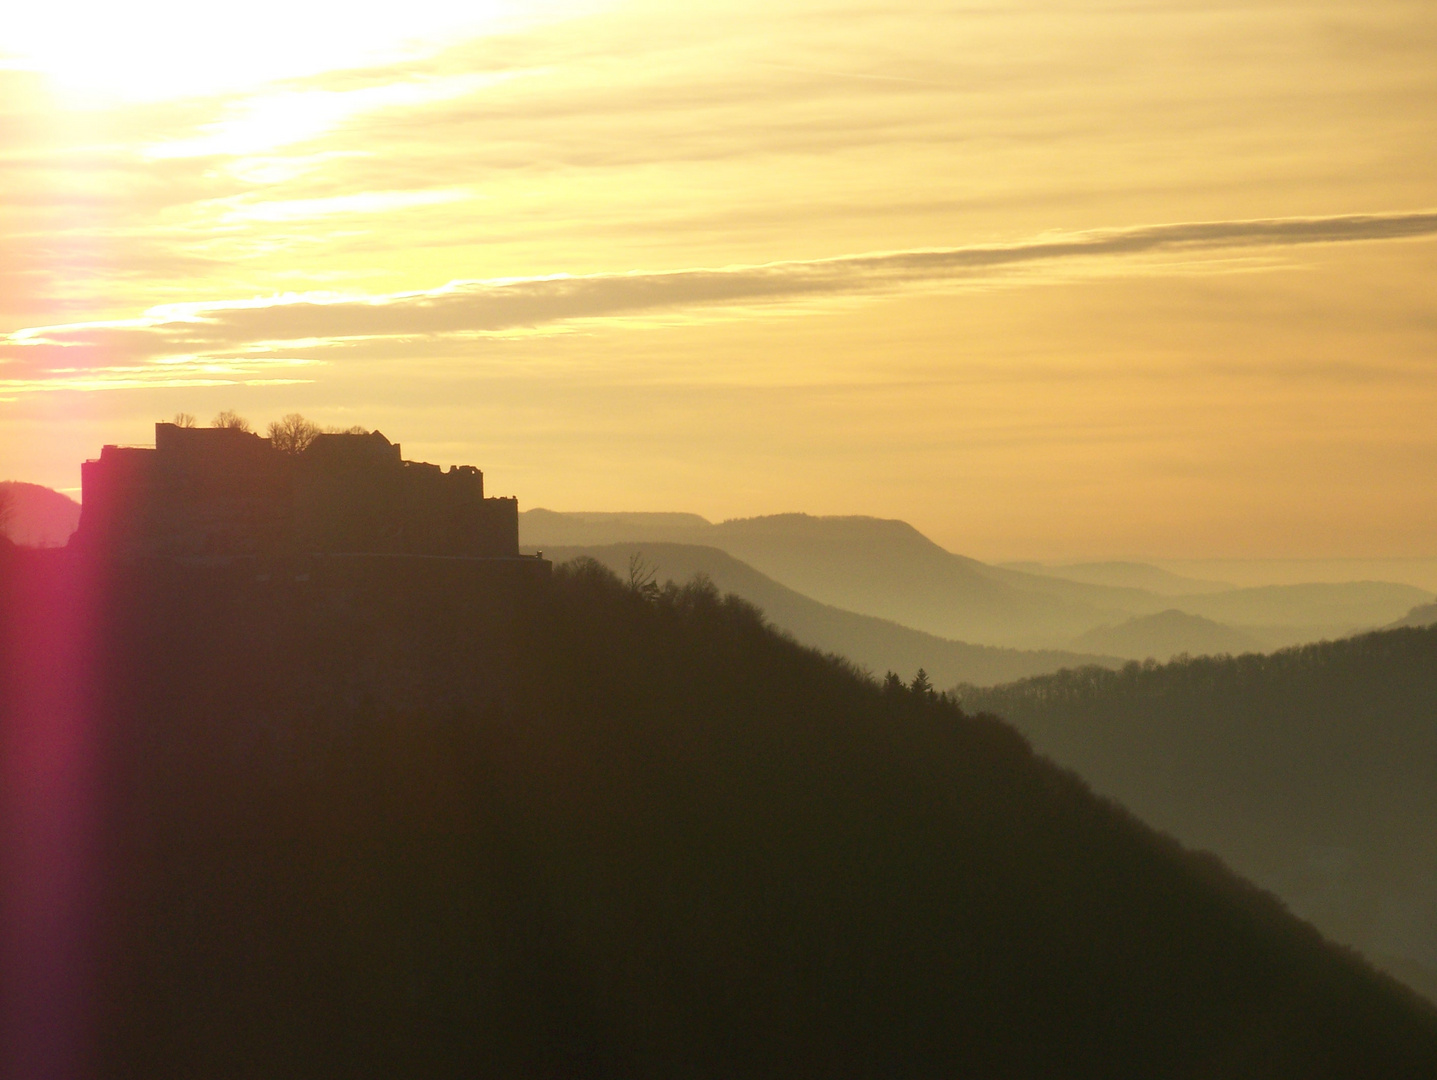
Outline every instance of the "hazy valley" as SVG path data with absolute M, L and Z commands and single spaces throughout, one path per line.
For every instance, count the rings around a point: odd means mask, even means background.
M 537 509 L 521 513 L 521 542 L 527 550 L 628 545 L 636 552 L 657 542 L 715 547 L 792 590 L 832 607 L 872 616 L 953 641 L 1022 649 L 1101 653 L 1129 659 L 1227 651 L 1264 650 L 1343 636 L 1391 624 L 1432 599 L 1432 593 L 1411 585 L 1377 582 L 1321 583 L 1225 588 L 1219 583 L 1193 582 L 1149 566 L 1109 564 L 1081 576 L 1146 582 L 1149 587 L 1068 578 L 979 562 L 944 550 L 904 522 L 859 517 L 819 518 L 798 514 L 710 523 L 692 514 L 563 514 Z M 671 572 L 654 559 L 660 577 Z

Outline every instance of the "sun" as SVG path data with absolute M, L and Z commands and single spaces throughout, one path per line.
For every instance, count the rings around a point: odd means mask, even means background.
M 515 0 L 251 0 L 241 3 L 196 3 L 192 0 L 49 0 L 43 3 L 18 4 L 6 13 L 0 44 L 0 67 L 31 70 L 46 75 L 63 95 L 87 99 L 145 101 L 220 93 L 330 70 L 403 59 L 534 16 L 535 9 L 555 6 Z

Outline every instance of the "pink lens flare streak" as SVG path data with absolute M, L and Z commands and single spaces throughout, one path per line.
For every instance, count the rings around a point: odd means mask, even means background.
M 0 1075 L 33 1080 L 82 1076 L 90 1072 L 95 968 L 96 832 L 98 826 L 95 631 L 97 599 L 94 575 L 84 561 L 67 552 L 10 552 L 0 573 L 4 591 L 0 599 L 0 739 Z

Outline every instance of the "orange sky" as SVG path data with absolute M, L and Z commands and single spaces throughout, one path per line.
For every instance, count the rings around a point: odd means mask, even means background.
M 1422 2 L 885 3 L 405 3 L 195 5 L 143 0 L 126 5 L 51 2 L 8 22 L 0 40 L 0 476 L 75 488 L 79 461 L 107 442 L 148 442 L 154 419 L 234 408 L 259 424 L 296 409 L 323 423 L 377 426 L 418 459 L 481 464 L 492 491 L 556 509 L 680 509 L 716 518 L 793 510 L 903 517 L 953 549 L 982 557 L 1437 557 L 1437 6 Z

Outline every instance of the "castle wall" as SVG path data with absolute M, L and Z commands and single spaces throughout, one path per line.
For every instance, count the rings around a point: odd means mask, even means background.
M 403 550 L 401 501 L 403 465 L 399 447 L 376 433 L 365 436 L 321 436 L 293 461 L 293 509 L 296 547 L 303 551 L 398 553 Z
M 291 531 L 290 480 L 283 455 L 274 451 L 267 439 L 235 429 L 188 429 L 169 424 L 157 424 L 151 518 L 152 555 L 252 555 L 273 551 L 285 544 Z
M 84 546 L 103 546 L 142 553 L 152 529 L 153 481 L 156 451 L 146 448 L 104 446 L 99 459 L 84 462 L 81 467 L 82 491 L 82 515 L 72 543 Z
M 494 557 L 504 556 L 511 557 L 519 555 L 518 536 L 519 517 L 517 497 L 485 499 L 478 533 L 480 550 L 476 554 Z
M 436 465 L 403 461 L 399 447 L 378 434 L 321 435 L 300 455 L 276 451 L 268 440 L 238 430 L 185 428 L 157 423 L 154 450 L 105 446 L 99 459 L 82 465 L 83 502 L 76 543 L 130 556 L 285 556 L 310 552 L 501 557 L 518 555 L 517 500 L 484 498 L 483 472 L 469 465 L 443 471 Z

